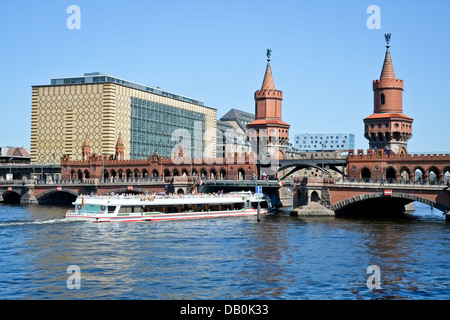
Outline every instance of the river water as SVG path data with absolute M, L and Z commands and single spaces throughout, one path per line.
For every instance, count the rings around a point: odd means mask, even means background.
M 0 299 L 150 299 L 154 300 L 207 299 L 288 299 L 350 300 L 389 299 L 450 299 L 450 223 L 446 222 L 441 212 L 416 202 L 416 210 L 410 217 L 397 219 L 316 217 L 298 218 L 282 214 L 264 217 L 258 222 L 255 217 L 243 217 L 161 222 L 111 223 L 68 222 L 61 219 L 68 207 L 59 206 L 31 205 L 27 206 L 0 204 Z M 367 280 L 377 276 L 380 287 L 368 289 Z M 368 271 L 368 266 L 377 266 L 379 273 Z

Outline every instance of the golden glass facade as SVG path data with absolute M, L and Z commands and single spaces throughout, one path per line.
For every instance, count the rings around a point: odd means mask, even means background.
M 125 145 L 124 159 L 130 159 L 132 142 L 131 137 L 131 119 L 132 99 L 140 99 L 204 114 L 204 123 L 203 128 L 209 132 L 216 132 L 217 120 L 217 110 L 203 106 L 201 102 L 162 91 L 158 94 L 137 88 L 148 88 L 120 80 L 123 84 L 116 83 L 117 78 L 105 77 L 106 82 L 85 82 L 83 77 L 71 82 L 66 79 L 59 84 L 53 79 L 51 85 L 32 86 L 31 150 L 30 154 L 32 163 L 59 163 L 60 158 L 64 155 L 69 155 L 72 160 L 81 160 L 81 147 L 85 138 L 89 138 L 93 154 L 114 154 L 118 136 L 121 132 Z M 215 144 L 215 136 L 211 141 Z M 152 139 L 151 135 L 148 139 Z

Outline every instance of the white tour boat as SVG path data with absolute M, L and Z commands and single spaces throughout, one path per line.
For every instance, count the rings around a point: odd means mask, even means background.
M 217 217 L 246 216 L 250 215 L 267 214 L 268 210 L 268 202 L 262 194 L 253 194 L 250 192 L 233 192 L 235 193 L 219 194 L 175 195 L 171 196 L 161 195 L 128 195 L 96 196 L 79 196 L 73 204 L 76 209 L 67 211 L 65 215 L 65 219 L 77 220 L 85 220 L 94 222 L 129 221 L 156 221 L 186 219 L 212 218 Z

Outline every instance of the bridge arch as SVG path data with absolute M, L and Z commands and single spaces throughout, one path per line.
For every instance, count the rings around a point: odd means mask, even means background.
M 16 204 L 20 203 L 21 195 L 19 191 L 12 189 L 14 190 L 1 190 L 0 193 L 0 199 L 2 199 L 4 203 L 7 203 Z
M 63 205 L 70 204 L 75 201 L 79 194 L 73 190 L 62 188 L 64 189 L 58 190 L 57 188 L 53 188 L 42 192 L 36 196 L 36 200 L 37 200 L 39 204 L 59 204 Z
M 440 203 L 436 201 L 427 198 L 412 194 L 404 193 L 395 193 L 390 196 L 386 196 L 382 193 L 369 193 L 355 196 L 340 201 L 332 205 L 331 209 L 335 211 L 336 215 L 355 214 L 357 210 L 369 210 L 371 214 L 375 210 L 383 211 L 385 207 L 391 208 L 393 213 L 403 213 L 405 205 L 412 202 L 417 201 L 438 209 L 444 212 L 449 210 L 450 208 L 447 204 Z

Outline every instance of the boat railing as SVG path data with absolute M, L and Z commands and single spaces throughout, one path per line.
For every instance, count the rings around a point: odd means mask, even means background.
M 169 195 L 156 195 L 142 194 L 136 195 L 134 194 L 130 195 L 126 194 L 100 195 L 81 195 L 77 197 L 80 199 L 84 198 L 87 199 L 96 199 L 100 200 L 111 199 L 140 199 L 141 201 L 150 200 L 160 199 L 164 200 L 177 199 L 188 199 L 211 198 L 241 198 L 244 196 L 253 196 L 252 192 L 245 192 L 241 193 L 235 192 L 230 193 L 226 193 L 210 194 L 203 193 L 197 194 L 191 194 Z

